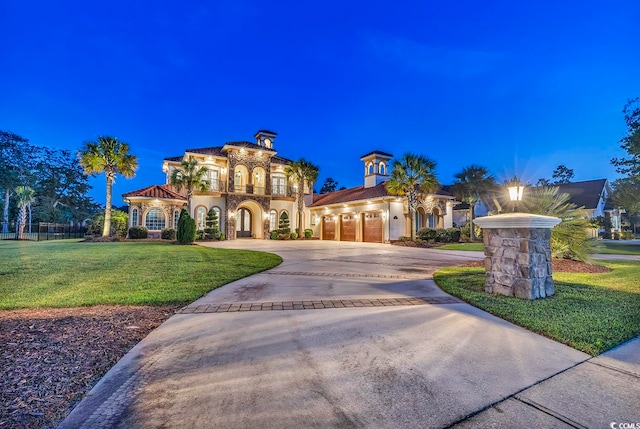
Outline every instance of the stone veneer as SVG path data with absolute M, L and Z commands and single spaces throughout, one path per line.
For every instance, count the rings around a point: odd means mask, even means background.
M 473 221 L 483 228 L 486 278 L 485 279 L 485 290 L 490 293 L 494 293 L 526 299 L 534 299 L 543 298 L 554 294 L 554 286 L 552 276 L 550 240 L 551 236 L 551 227 L 560 222 L 560 218 L 516 213 L 480 218 Z

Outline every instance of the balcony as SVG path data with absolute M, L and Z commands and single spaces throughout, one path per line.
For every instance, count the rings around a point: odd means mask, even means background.
M 219 180 L 212 180 L 211 182 L 210 180 L 210 185 L 208 191 L 211 192 L 218 192 L 223 193 L 221 192 L 226 192 L 226 182 Z
M 274 197 L 280 197 L 295 198 L 296 196 L 296 192 L 294 188 L 290 186 L 280 185 L 273 185 L 271 195 Z
M 262 195 L 275 197 L 296 198 L 296 193 L 294 188 L 289 186 L 275 186 L 271 189 L 271 193 L 269 193 L 269 189 L 250 184 L 248 185 L 234 185 L 231 192 L 238 193 L 254 195 Z

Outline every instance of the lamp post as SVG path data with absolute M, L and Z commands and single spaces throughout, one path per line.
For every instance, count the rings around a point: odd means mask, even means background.
M 518 212 L 518 201 L 522 201 L 523 193 L 525 187 L 515 176 L 508 188 L 509 196 L 514 205 L 514 212 Z

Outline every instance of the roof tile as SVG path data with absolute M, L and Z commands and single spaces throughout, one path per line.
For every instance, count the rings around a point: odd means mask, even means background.
M 130 197 L 142 197 L 164 199 L 175 199 L 187 201 L 187 198 L 169 189 L 167 185 L 153 185 L 146 188 L 136 190 L 126 193 L 122 195 L 123 198 Z

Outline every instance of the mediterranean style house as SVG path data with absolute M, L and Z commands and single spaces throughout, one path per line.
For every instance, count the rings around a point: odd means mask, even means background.
M 265 239 L 282 224 L 288 223 L 292 231 L 297 228 L 297 184 L 286 178 L 285 167 L 293 162 L 277 155 L 274 145 L 277 133 L 261 129 L 255 135 L 255 142 L 228 142 L 221 146 L 187 149 L 182 156 L 165 158 L 163 162 L 163 171 L 166 175 L 166 184 L 152 186 L 123 194 L 123 199 L 129 206 L 129 226 L 145 225 L 152 236 L 158 236 L 163 228 L 176 228 L 181 209 L 187 207 L 186 191 L 180 192 L 169 184 L 170 175 L 183 159 L 193 158 L 208 171 L 209 188 L 205 192 L 194 191 L 191 203 L 192 216 L 196 221 L 198 229 L 204 229 L 207 211 L 212 208 L 218 213 L 220 228 L 228 239 L 245 238 Z M 385 181 L 389 178 L 391 154 L 376 151 L 363 155 L 364 171 L 364 186 L 319 195 L 313 193 L 313 183 L 306 183 L 304 191 L 305 208 L 302 214 L 302 227 L 313 231 L 313 236 L 325 240 L 369 242 L 388 242 L 410 234 L 410 222 L 406 198 L 390 195 L 385 188 Z M 424 227 L 447 228 L 452 226 L 454 198 L 450 193 L 441 190 L 421 201 L 416 214 L 416 229 Z

